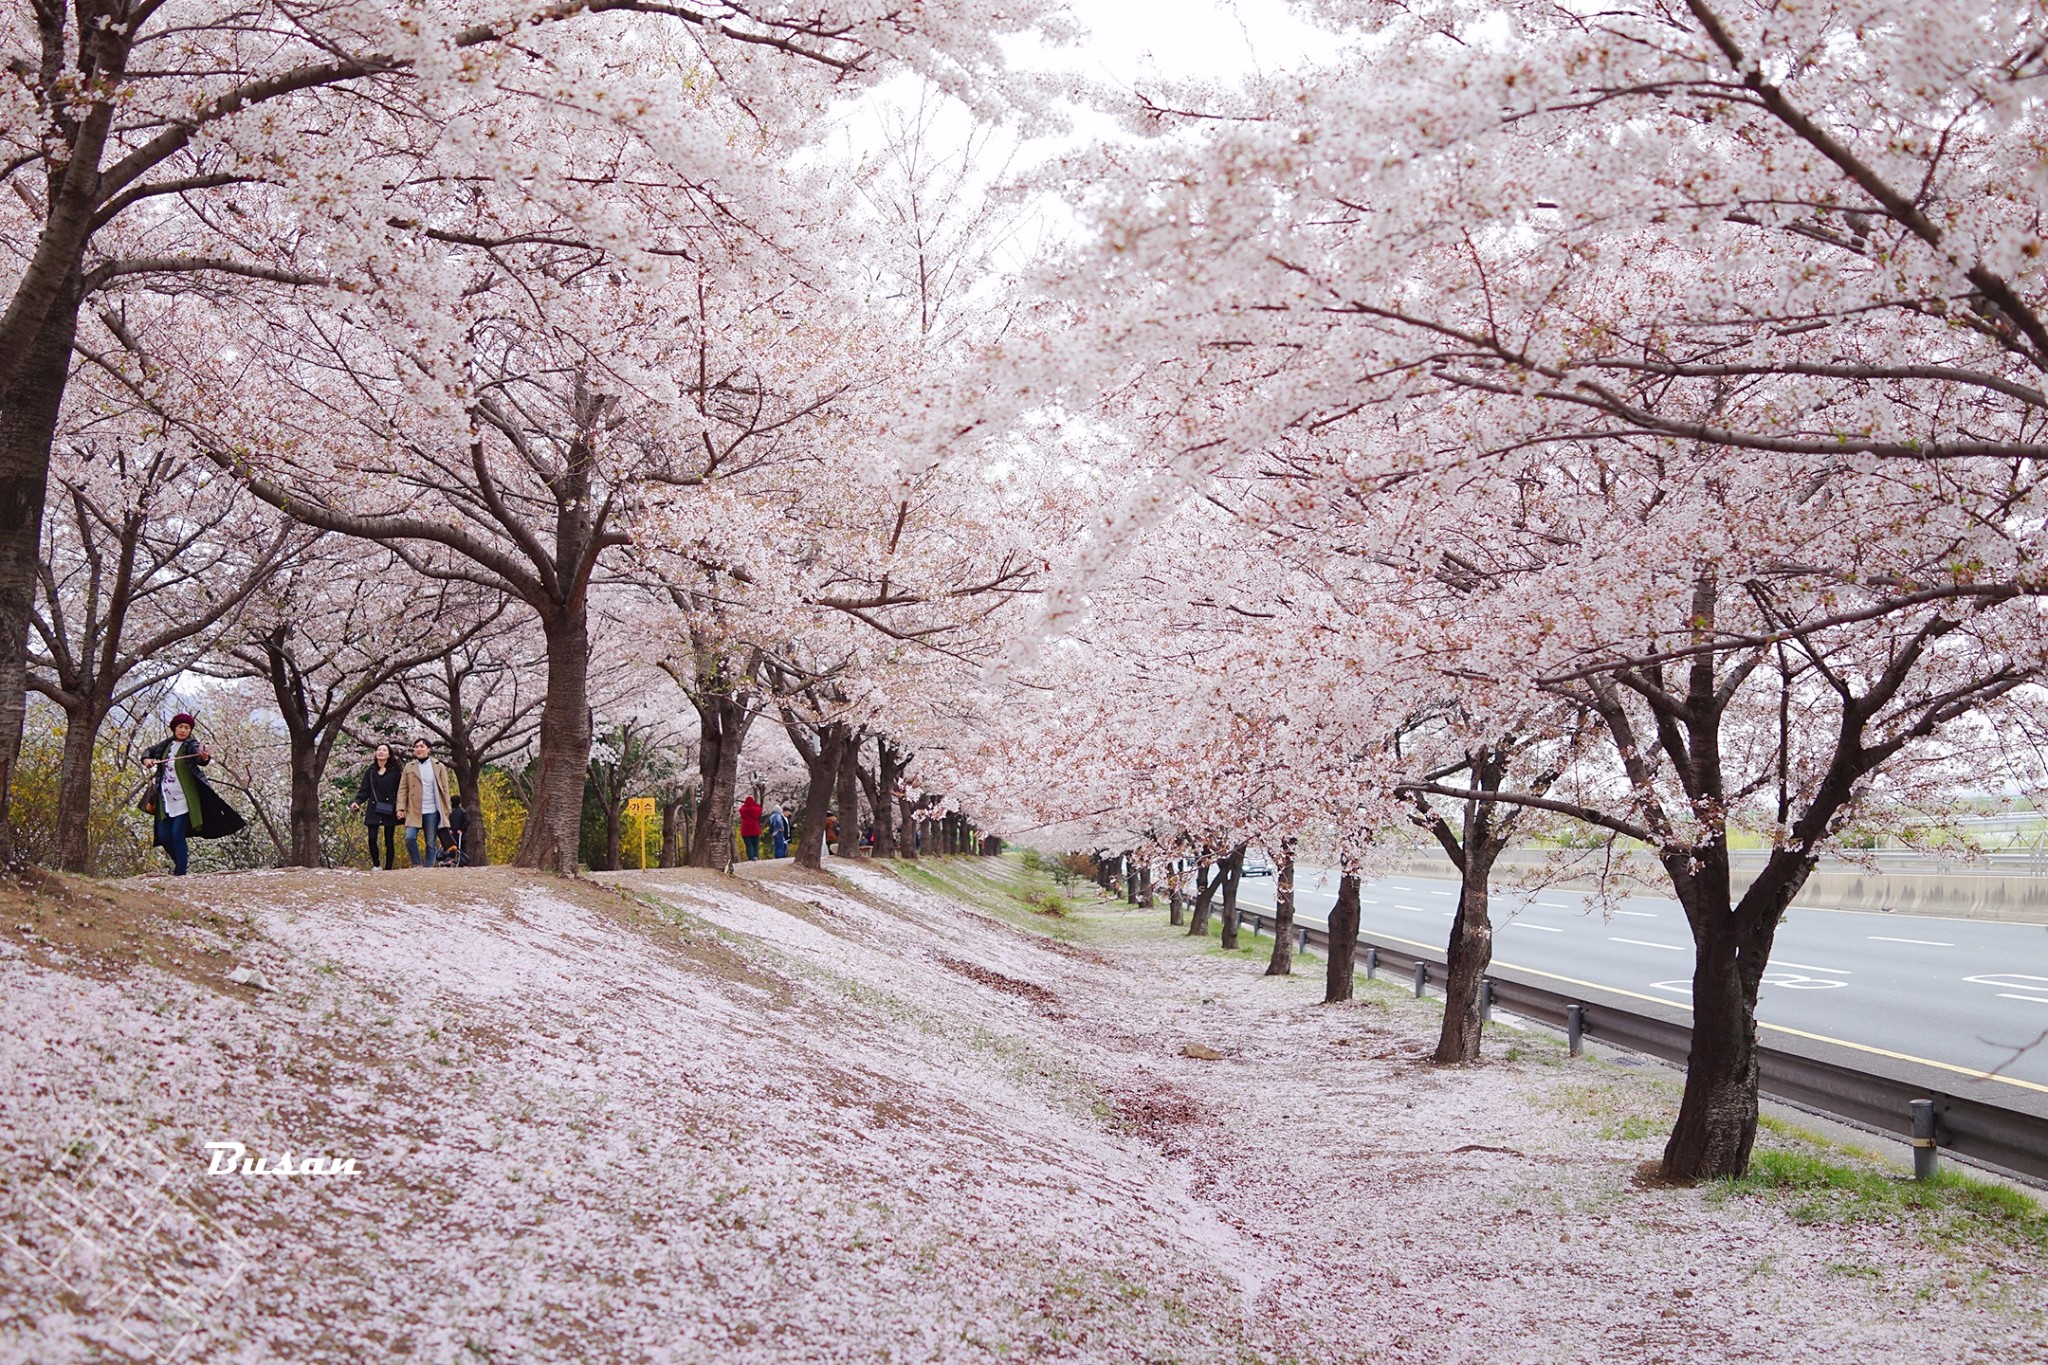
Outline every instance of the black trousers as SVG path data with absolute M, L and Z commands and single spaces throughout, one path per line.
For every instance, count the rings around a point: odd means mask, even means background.
M 373 868 L 380 867 L 377 848 L 379 831 L 383 836 L 384 851 L 381 866 L 382 870 L 393 870 L 395 861 L 395 841 L 396 825 L 391 823 L 371 823 L 366 828 L 370 861 Z

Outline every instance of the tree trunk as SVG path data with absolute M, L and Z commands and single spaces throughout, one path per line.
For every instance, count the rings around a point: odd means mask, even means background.
M 897 854 L 894 815 L 895 804 L 886 794 L 888 788 L 883 785 L 878 793 L 871 795 L 870 799 L 875 829 L 874 856 L 878 858 L 894 858 Z
M 662 820 L 660 867 L 671 868 L 679 865 L 681 856 L 680 841 L 681 817 L 685 802 L 683 796 L 677 796 L 661 804 Z
M 324 863 L 320 837 L 319 782 L 326 755 L 320 740 L 319 716 L 284 645 L 285 629 L 280 626 L 263 640 L 262 666 L 286 730 L 289 789 L 286 822 L 290 840 L 289 866 L 320 868 Z
M 1127 905 L 1136 906 L 1139 901 L 1137 862 L 1134 854 L 1128 851 L 1122 855 L 1123 874 L 1125 885 L 1125 896 Z
M 324 863 L 321 837 L 320 784 L 321 770 L 320 755 L 315 737 L 294 727 L 290 734 L 289 765 L 290 769 L 289 826 L 291 833 L 291 865 L 319 869 Z
M 1167 879 L 1169 926 L 1180 927 L 1185 925 L 1186 917 L 1183 890 L 1184 870 L 1177 859 L 1168 864 Z
M 591 720 L 588 703 L 589 638 L 586 605 L 581 599 L 542 618 L 547 652 L 547 689 L 538 738 L 538 761 L 527 818 L 514 865 L 574 876 L 577 869 L 582 801 L 591 749 Z
M 26 702 L 26 651 L 41 555 L 41 529 L 52 444 L 69 371 L 83 280 L 75 262 L 70 268 L 40 327 L 27 340 L 14 381 L 0 390 L 0 861 L 13 861 L 12 825 L 8 815 L 13 776 L 19 761 Z
M 899 855 L 896 818 L 897 804 L 890 795 L 901 776 L 901 769 L 891 765 L 888 761 L 889 746 L 878 741 L 877 791 L 871 794 L 870 804 L 873 808 L 876 827 L 876 856 L 893 858 Z
M 858 772 L 861 741 L 858 736 L 849 734 L 842 746 L 835 779 L 836 796 L 835 801 L 839 816 L 840 856 L 856 856 L 860 845 L 861 829 Z
M 83 874 L 92 872 L 90 833 L 93 792 L 93 762 L 104 713 L 89 702 L 66 710 L 66 732 L 60 765 L 55 830 L 55 850 L 58 867 L 67 872 Z
M 1732 902 L 1730 868 L 1725 845 L 1706 845 L 1663 858 L 1693 931 L 1696 959 L 1693 977 L 1692 1032 L 1686 1080 L 1678 1116 L 1664 1153 L 1663 1174 L 1674 1182 L 1741 1177 L 1748 1169 L 1758 1121 L 1756 1001 L 1779 921 L 1814 867 L 1810 855 L 1786 848 L 1775 851 L 1737 904 Z
M 1197 864 L 1197 885 L 1193 911 L 1189 919 L 1188 936 L 1206 937 L 1215 893 L 1220 889 L 1221 877 L 1220 867 L 1208 861 L 1206 857 Z
M 1481 985 L 1490 964 L 1493 942 L 1490 918 L 1490 874 L 1502 846 L 1497 839 L 1484 835 L 1464 841 L 1460 897 L 1447 949 L 1444 1016 L 1434 1060 L 1441 1064 L 1476 1064 L 1480 1059 L 1483 1024 L 1481 1014 Z
M 1240 843 L 1225 859 L 1219 870 L 1222 886 L 1222 947 L 1227 951 L 1237 951 L 1239 944 L 1239 927 L 1237 905 L 1237 895 L 1241 879 L 1241 872 L 1246 846 Z
M 1739 964 L 1734 933 L 1719 927 L 1701 943 L 1693 976 L 1692 1031 L 1685 1083 L 1679 1114 L 1663 1156 L 1663 1175 L 1676 1182 L 1739 1177 L 1747 1172 L 1758 1120 L 1755 1004 L 1761 966 L 1752 975 Z
M 877 763 L 872 771 L 856 763 L 855 771 L 865 791 L 873 819 L 875 834 L 873 856 L 879 859 L 898 856 L 895 817 L 897 803 L 891 797 L 902 771 L 893 747 L 885 738 L 876 737 Z
M 1138 873 L 1139 889 L 1139 904 L 1141 908 L 1149 909 L 1154 907 L 1152 865 L 1148 859 L 1140 865 Z
M 480 791 L 483 769 L 482 755 L 465 748 L 453 748 L 448 759 L 460 791 L 457 803 L 467 814 L 467 826 L 462 835 L 462 847 L 466 864 L 473 866 L 489 866 L 487 831 Z
M 1294 893 L 1294 866 L 1290 840 L 1283 840 L 1276 862 L 1274 945 L 1266 974 L 1270 976 L 1291 975 L 1293 951 L 1295 902 Z
M 1347 1001 L 1353 998 L 1355 957 L 1360 911 L 1360 878 L 1351 872 L 1341 875 L 1336 903 L 1328 921 L 1329 953 L 1326 974 L 1326 1004 Z
M 805 750 L 803 754 L 810 776 L 806 798 L 802 833 L 795 850 L 794 862 L 799 866 L 821 871 L 825 845 L 824 819 L 829 809 L 836 780 L 838 764 L 843 754 L 845 727 L 837 722 L 820 727 L 817 732 L 818 752 L 815 757 Z
M 622 807 L 623 797 L 616 797 L 607 790 L 600 794 L 605 827 L 604 854 L 605 864 L 602 870 L 617 871 L 622 868 L 623 848 L 623 828 Z
M 700 721 L 700 801 L 685 861 L 687 866 L 711 869 L 728 869 L 732 861 L 733 813 L 737 804 L 737 770 L 744 738 L 752 719 L 752 712 L 741 700 L 720 694 L 704 700 L 692 699 Z
M 916 804 L 907 798 L 898 800 L 899 828 L 897 843 L 897 856 L 902 859 L 914 861 L 919 859 L 922 832 L 915 817 Z

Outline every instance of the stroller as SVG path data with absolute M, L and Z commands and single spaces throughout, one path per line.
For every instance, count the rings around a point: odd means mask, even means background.
M 439 827 L 438 840 L 440 847 L 438 862 L 440 866 L 466 866 L 471 863 L 467 856 L 466 839 L 470 818 L 466 808 L 457 801 Z

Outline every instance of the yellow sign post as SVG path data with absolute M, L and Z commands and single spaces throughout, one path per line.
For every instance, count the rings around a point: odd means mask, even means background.
M 634 797 L 628 799 L 627 806 L 628 813 L 639 820 L 641 829 L 640 870 L 647 870 L 647 839 L 648 825 L 655 815 L 656 803 L 654 797 Z

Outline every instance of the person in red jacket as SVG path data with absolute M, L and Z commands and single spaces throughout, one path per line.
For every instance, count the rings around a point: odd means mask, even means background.
M 745 847 L 746 857 L 749 861 L 758 860 L 763 819 L 763 807 L 751 792 L 739 808 L 740 832 Z

